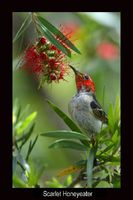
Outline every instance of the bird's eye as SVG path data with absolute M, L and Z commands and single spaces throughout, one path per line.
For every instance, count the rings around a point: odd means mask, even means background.
M 86 80 L 90 79 L 89 78 L 89 77 L 86 73 L 84 76 L 85 81 Z

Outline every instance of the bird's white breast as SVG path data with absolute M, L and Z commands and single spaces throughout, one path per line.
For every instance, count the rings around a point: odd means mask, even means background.
M 68 109 L 70 114 L 73 119 L 83 131 L 89 134 L 92 134 L 97 133 L 101 131 L 102 123 L 101 121 L 94 116 L 92 109 L 90 105 L 90 104 L 93 100 L 93 95 L 85 92 L 81 92 L 73 97 L 69 104 L 69 105 Z

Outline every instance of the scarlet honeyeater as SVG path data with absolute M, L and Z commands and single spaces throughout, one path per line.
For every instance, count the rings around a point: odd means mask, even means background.
M 84 74 L 78 71 L 73 67 L 70 65 L 69 65 L 74 72 L 75 74 L 75 78 L 77 90 L 77 94 L 73 97 L 69 104 L 69 110 L 70 114 L 73 119 L 83 131 L 89 135 L 90 137 L 95 135 L 95 134 L 100 132 L 103 124 L 104 125 L 107 124 L 108 121 L 106 113 L 105 113 L 96 99 L 95 92 L 95 85 L 93 81 L 89 75 L 88 74 Z

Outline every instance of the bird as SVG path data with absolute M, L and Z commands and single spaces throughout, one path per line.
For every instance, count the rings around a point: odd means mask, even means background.
M 70 115 L 74 122 L 78 125 L 80 129 L 88 135 L 88 137 L 93 138 L 100 132 L 103 126 L 107 126 L 108 122 L 107 114 L 104 111 L 99 103 L 96 98 L 95 91 L 95 84 L 89 74 L 83 73 L 80 72 L 71 65 L 68 66 L 73 70 L 73 71 L 75 75 L 75 79 L 77 91 L 76 95 L 72 97 L 72 98 L 68 105 L 68 110 Z

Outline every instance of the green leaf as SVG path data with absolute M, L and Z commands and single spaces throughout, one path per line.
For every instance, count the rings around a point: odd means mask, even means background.
M 28 132 L 26 132 L 23 136 L 18 138 L 17 140 L 16 138 L 16 142 L 19 142 L 23 140 L 26 142 L 29 138 L 34 129 L 35 125 L 35 124 L 34 122 Z
M 49 100 L 47 100 L 47 101 L 51 107 L 62 119 L 68 126 L 72 131 L 81 132 L 81 131 L 73 121 L 62 111 L 53 103 Z
M 28 180 L 28 184 L 29 186 L 33 186 L 38 185 L 39 180 L 41 177 L 44 171 L 45 167 L 42 165 L 37 166 L 39 165 L 36 166 L 35 163 L 32 163 L 34 162 L 30 160 L 29 162 L 30 166 L 30 168 Z
M 99 155 L 99 156 L 109 151 L 115 144 L 114 143 L 110 145 L 105 148 Z
M 49 100 L 47 100 L 47 101 L 51 107 L 62 119 L 68 126 L 72 131 L 74 131 L 82 133 L 82 132 L 74 122 L 62 111 L 52 102 Z M 89 147 L 90 144 L 87 140 L 81 139 L 81 141 L 85 146 Z
M 94 178 L 96 178 L 105 179 L 108 175 L 108 174 L 105 170 L 102 170 L 98 171 L 97 173 L 97 170 L 94 174 Z
M 120 142 L 118 140 L 115 144 L 115 146 L 112 153 L 112 156 L 116 154 L 116 153 L 120 148 Z
M 15 99 L 15 102 L 13 104 L 13 124 L 15 125 L 18 121 L 19 115 L 20 117 L 21 106 L 19 104 L 18 99 Z
M 18 110 L 16 124 L 18 121 L 20 116 L 21 110 L 21 105 Z
M 87 136 L 77 132 L 64 130 L 55 130 L 57 131 L 52 131 L 46 132 L 41 134 L 41 136 L 50 137 L 61 139 L 76 139 L 87 140 L 88 142 L 88 137 Z
M 27 141 L 31 135 L 34 129 L 35 125 L 35 123 L 33 123 L 33 124 L 28 132 L 22 136 L 22 137 L 15 141 L 18 141 L 16 142 L 22 141 L 21 145 L 20 146 L 20 150 L 21 148 Z
M 109 128 L 113 134 L 114 128 L 114 118 L 113 105 L 111 104 L 109 108 L 108 115 L 108 122 Z
M 50 31 L 62 41 L 64 42 L 62 43 L 64 43 L 74 51 L 80 54 L 81 54 L 79 50 L 76 48 L 74 44 L 72 44 L 72 42 L 61 32 L 54 26 L 49 22 L 45 19 L 40 16 L 37 16 L 37 17 L 42 24 Z
M 20 153 L 19 151 L 17 157 L 16 155 L 17 163 L 21 168 L 25 173 L 26 168 L 25 170 L 25 167 L 27 165 L 26 161 Z
M 26 158 L 26 160 L 27 162 L 32 151 L 35 144 L 36 144 L 38 137 L 38 135 L 37 135 L 34 141 L 33 140 L 33 144 L 32 141 L 30 141 L 28 150 Z
M 84 146 L 81 144 L 77 142 L 69 140 L 61 139 L 62 140 L 57 140 L 48 147 L 51 148 L 56 148 L 54 149 L 61 148 L 67 148 L 76 150 L 85 151 L 88 149 L 84 147 L 86 146 Z
M 21 116 L 20 114 L 19 120 L 22 120 L 25 116 L 29 114 L 29 112 L 30 104 L 27 104 L 21 111 Z
M 116 188 L 120 188 L 121 186 L 120 178 L 116 177 L 118 178 L 114 177 L 116 178 L 113 180 L 113 187 Z
M 71 53 L 70 50 L 63 46 L 52 34 L 48 31 L 46 27 L 38 23 L 39 27 L 40 27 L 40 31 L 44 34 L 46 38 L 60 50 L 69 57 L 71 57 Z
M 16 116 L 17 115 L 19 104 L 18 99 L 16 98 L 14 103 L 13 104 L 13 112 Z
M 99 134 L 96 135 L 96 137 L 100 144 L 101 141 L 103 144 L 103 140 L 107 137 L 108 131 L 108 125 L 107 127 L 103 127 Z
M 72 180 L 73 180 L 71 175 L 68 175 L 67 180 L 67 184 L 65 185 L 69 186 L 72 182 Z
M 64 188 L 66 186 L 64 186 L 55 178 L 54 178 L 50 181 L 46 181 L 46 185 L 50 188 Z
M 96 154 L 97 148 L 98 147 L 94 146 L 90 149 L 89 155 L 87 161 L 87 178 L 88 188 L 92 188 L 92 184 L 93 174 L 93 167 L 95 156 Z
M 115 108 L 114 113 L 115 121 L 119 121 L 120 117 L 120 97 L 118 96 L 116 97 Z
M 65 180 L 63 185 L 67 187 L 68 186 L 72 183 L 73 180 L 71 175 L 69 174 Z
M 96 186 L 96 188 L 112 188 L 111 185 L 112 184 L 110 184 L 106 181 L 100 181 Z
M 118 141 L 119 137 L 118 134 L 118 130 L 116 130 L 113 135 L 112 138 L 111 138 L 114 143 Z
M 31 22 L 31 19 L 29 20 L 30 15 L 28 14 L 21 26 L 20 28 L 16 34 L 13 40 L 13 43 L 17 41 L 22 34 L 28 27 Z
M 20 67 L 24 65 L 24 58 L 23 60 L 24 52 L 23 54 L 18 57 L 20 58 L 17 58 L 15 64 L 13 65 L 15 65 L 13 69 L 16 70 L 20 68 Z
M 24 121 L 20 121 L 16 126 L 16 128 L 15 126 L 18 135 L 21 135 L 23 132 L 35 118 L 37 114 L 37 112 L 34 112 L 28 116 Z
M 28 188 L 27 184 L 24 183 L 19 177 L 15 176 L 13 176 L 13 186 L 16 188 Z
M 112 156 L 106 156 L 102 155 L 98 156 L 100 155 L 95 156 L 99 159 L 104 161 L 105 162 L 120 162 L 120 157 L 115 157 L 111 155 Z

